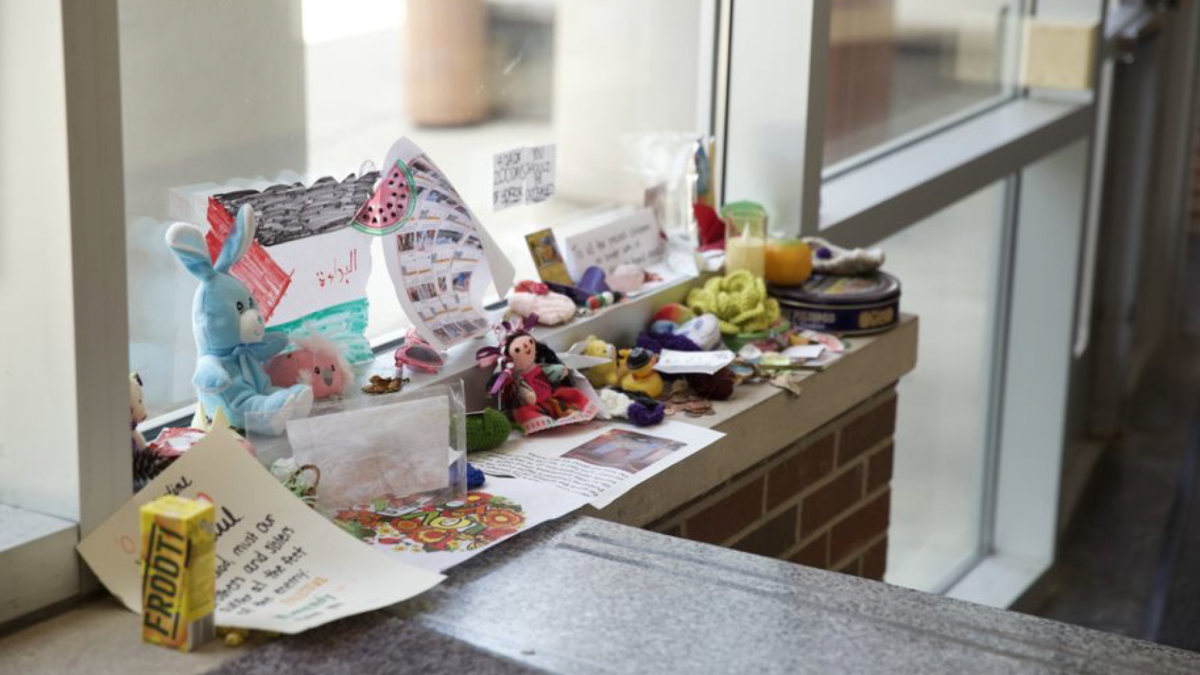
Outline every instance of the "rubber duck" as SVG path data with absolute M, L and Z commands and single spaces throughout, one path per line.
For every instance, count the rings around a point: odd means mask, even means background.
M 643 348 L 635 348 L 631 350 L 622 350 L 622 376 L 620 382 L 621 389 L 631 392 L 644 394 L 652 398 L 657 398 L 662 394 L 664 386 L 662 378 L 654 368 L 657 362 L 657 355 Z
M 583 354 L 587 356 L 600 357 L 609 359 L 608 363 L 593 366 L 586 371 L 586 376 L 593 387 L 600 388 L 608 386 L 616 386 L 618 382 L 617 364 L 615 359 L 616 353 L 615 348 L 610 344 L 594 336 L 588 336 Z

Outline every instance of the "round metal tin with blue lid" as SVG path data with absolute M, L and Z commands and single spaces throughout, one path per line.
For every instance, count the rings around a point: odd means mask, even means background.
M 868 275 L 854 276 L 839 276 L 815 274 L 803 284 L 791 287 L 769 286 L 769 293 L 779 301 L 782 315 L 795 327 L 851 335 L 867 335 L 891 329 L 899 320 L 900 281 L 892 275 L 880 271 Z

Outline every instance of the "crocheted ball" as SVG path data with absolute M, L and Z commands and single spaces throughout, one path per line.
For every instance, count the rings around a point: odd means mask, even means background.
M 604 270 L 597 266 L 589 266 L 575 286 L 591 295 L 597 295 L 607 291 L 613 290 L 606 281 L 606 276 Z
M 480 470 L 468 462 L 466 471 L 467 473 L 467 489 L 475 489 L 480 487 L 485 483 L 486 479 L 485 474 Z
M 721 336 L 719 322 L 716 317 L 710 314 L 702 314 L 678 327 L 675 334 L 689 339 L 703 350 L 711 350 L 717 347 L 721 341 Z
M 493 449 L 503 444 L 507 439 L 512 429 L 511 423 L 505 415 L 496 409 L 488 407 L 481 413 L 466 416 L 466 438 L 468 451 L 477 451 Z
M 732 370 L 726 366 L 712 375 L 704 374 L 688 374 L 686 378 L 688 383 L 697 394 L 709 400 L 727 400 L 732 396 L 735 384 L 735 376 Z
M 678 303 L 670 303 L 657 309 L 651 319 L 652 323 L 662 320 L 680 324 L 694 318 L 695 314 L 690 308 Z
M 652 406 L 642 402 L 636 402 L 629 406 L 627 413 L 628 418 L 634 425 L 642 427 L 649 426 L 662 422 L 665 416 L 665 406 L 661 403 L 654 403 Z
M 698 346 L 685 336 L 674 334 L 658 334 L 644 331 L 639 334 L 636 342 L 637 346 L 659 354 L 664 349 L 679 351 L 703 351 Z
M 522 317 L 527 317 L 536 314 L 540 324 L 551 326 L 567 322 L 575 316 L 576 310 L 576 305 L 570 298 L 565 295 L 553 292 L 542 295 L 514 292 L 508 299 L 509 307 L 514 313 Z
M 665 320 L 658 320 L 651 323 L 650 328 L 650 332 L 657 334 L 670 334 L 675 332 L 678 327 L 678 325 L 673 322 Z
M 636 292 L 642 288 L 646 276 L 644 271 L 636 265 L 625 263 L 617 266 L 607 277 L 608 287 L 612 290 L 627 293 Z

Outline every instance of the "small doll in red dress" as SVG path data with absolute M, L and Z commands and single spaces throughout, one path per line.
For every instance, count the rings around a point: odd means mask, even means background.
M 499 362 L 500 370 L 489 383 L 490 394 L 498 397 L 502 408 L 507 410 L 514 421 L 526 435 L 565 425 L 588 422 L 599 414 L 599 406 L 582 391 L 570 385 L 572 378 L 570 369 L 562 363 L 552 349 L 536 341 L 524 326 L 532 323 L 527 320 L 525 324 L 514 330 L 506 323 L 498 327 L 500 347 L 489 347 L 477 351 L 477 362 L 485 367 Z

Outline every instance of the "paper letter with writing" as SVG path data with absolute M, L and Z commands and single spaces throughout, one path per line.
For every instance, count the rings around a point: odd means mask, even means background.
M 83 541 L 77 549 L 105 586 L 131 610 L 141 613 L 138 507 L 164 494 L 210 499 L 216 507 L 217 549 L 216 624 L 222 626 L 296 633 L 351 615 L 382 608 L 413 597 L 439 583 L 443 576 L 407 565 L 351 537 L 291 494 L 248 454 L 231 431 L 216 429 L 136 495 Z

